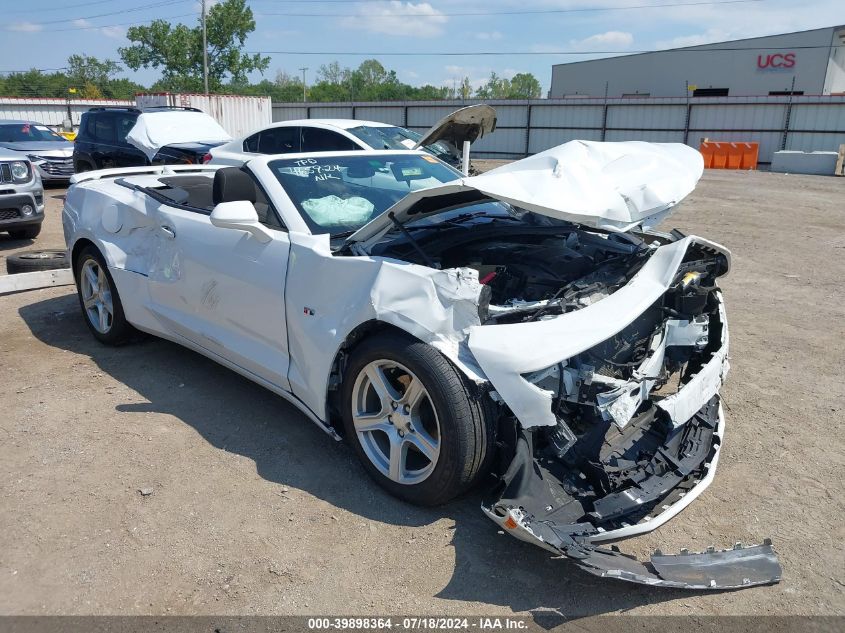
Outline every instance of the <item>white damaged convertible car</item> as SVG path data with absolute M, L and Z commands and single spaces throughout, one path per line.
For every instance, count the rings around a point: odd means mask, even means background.
M 569 557 L 589 573 L 653 585 L 701 589 L 735 588 L 777 582 L 782 572 L 770 543 L 670 556 L 657 552 L 645 564 L 596 543 L 653 530 L 687 506 L 713 479 L 725 425 L 718 393 L 727 372 L 728 329 L 718 279 L 729 271 L 730 255 L 722 246 L 698 237 L 652 231 L 701 178 L 701 154 L 682 144 L 572 142 L 471 178 L 422 152 L 346 152 L 259 157 L 242 167 L 156 167 L 94 172 L 76 176 L 65 203 L 63 221 L 83 314 L 94 336 L 106 344 L 124 343 L 136 329 L 178 342 L 217 361 L 291 401 L 333 438 L 346 437 L 373 478 L 397 497 L 419 504 L 445 503 L 485 476 L 494 480 L 482 510 L 511 535 Z

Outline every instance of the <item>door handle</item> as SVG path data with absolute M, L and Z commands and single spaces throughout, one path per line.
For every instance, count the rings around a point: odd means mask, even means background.
M 159 228 L 171 239 L 173 239 L 177 236 L 175 232 L 172 228 L 168 226 L 163 225 Z

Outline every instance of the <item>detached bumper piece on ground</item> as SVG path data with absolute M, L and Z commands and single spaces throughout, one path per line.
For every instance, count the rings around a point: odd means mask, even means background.
M 596 546 L 594 542 L 614 537 L 614 532 L 629 529 L 637 524 L 645 531 L 674 514 L 672 506 L 705 482 L 708 473 L 715 465 L 723 422 L 718 397 L 713 397 L 680 432 L 669 433 L 663 442 L 654 448 L 651 459 L 605 468 L 611 477 L 623 471 L 629 487 L 597 499 L 586 480 L 572 476 L 571 471 L 554 459 L 534 457 L 533 433 L 520 433 L 516 454 L 494 495 L 484 505 L 485 512 L 512 535 L 573 559 L 579 567 L 595 575 L 649 585 L 690 589 L 732 589 L 779 582 L 782 571 L 769 539 L 761 545 L 744 547 L 738 542 L 733 548 L 721 551 L 711 548 L 695 554 L 682 549 L 679 555 L 667 555 L 657 550 L 646 565 L 620 552 L 615 546 L 608 549 Z M 630 422 L 629 429 L 642 429 L 653 423 L 656 414 L 653 410 Z M 622 438 L 617 448 L 645 449 L 635 444 L 653 442 L 655 438 L 642 436 L 634 443 Z M 587 519 L 582 522 L 567 522 L 579 513 Z M 593 511 L 583 513 L 588 505 Z

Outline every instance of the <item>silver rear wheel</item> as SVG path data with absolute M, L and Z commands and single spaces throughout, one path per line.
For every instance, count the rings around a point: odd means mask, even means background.
M 381 359 L 370 362 L 359 372 L 352 389 L 352 422 L 360 445 L 366 457 L 379 472 L 392 481 L 404 485 L 418 484 L 430 476 L 437 464 L 440 453 L 441 431 L 437 413 L 428 392 L 420 379 L 400 363 L 391 360 Z
M 101 265 L 95 259 L 87 259 L 83 264 L 80 275 L 80 290 L 83 307 L 91 326 L 99 333 L 106 334 L 111 330 L 114 319 L 114 310 L 110 283 Z

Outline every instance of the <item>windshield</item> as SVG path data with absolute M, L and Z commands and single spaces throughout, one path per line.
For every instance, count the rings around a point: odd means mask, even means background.
M 68 141 L 45 126 L 41 125 L 26 123 L 17 123 L 15 124 L 4 124 L 0 125 L 0 142 L 13 143 L 24 142 L 43 142 L 47 141 L 64 142 Z
M 430 187 L 460 178 L 460 173 L 430 156 L 410 153 L 373 156 L 333 156 L 297 159 L 282 159 L 269 162 L 268 166 L 280 183 L 314 234 L 329 233 L 336 236 L 353 232 L 385 211 L 411 191 Z
M 360 126 L 346 130 L 374 149 L 393 149 L 398 150 L 413 149 L 416 144 L 422 137 L 420 133 L 401 127 L 384 127 Z M 425 147 L 426 150 L 439 157 L 451 156 L 449 150 L 442 143 L 434 143 Z

